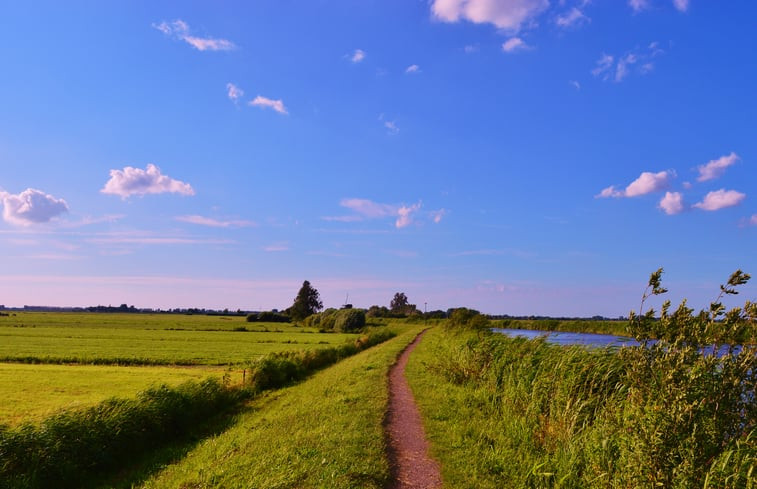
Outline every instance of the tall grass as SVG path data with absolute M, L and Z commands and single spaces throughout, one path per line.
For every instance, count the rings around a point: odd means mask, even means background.
M 423 412 L 435 454 L 441 459 L 446 486 L 458 488 L 515 487 L 546 488 L 655 487 L 655 481 L 665 480 L 664 487 L 702 487 L 733 488 L 754 487 L 757 473 L 757 433 L 752 431 L 753 419 L 744 419 L 745 431 L 722 443 L 715 456 L 703 463 L 694 438 L 661 423 L 655 432 L 655 413 L 634 403 L 634 384 L 629 378 L 629 357 L 611 351 L 550 345 L 541 340 L 529 340 L 472 332 L 455 334 L 435 329 L 418 348 L 408 364 L 408 377 Z M 653 454 L 656 447 L 642 445 L 641 428 L 677 444 L 665 457 L 676 465 L 669 468 L 667 479 L 653 472 L 654 467 L 640 462 L 646 453 Z

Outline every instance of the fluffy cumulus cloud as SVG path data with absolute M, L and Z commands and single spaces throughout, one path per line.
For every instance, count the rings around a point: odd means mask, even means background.
M 262 108 L 269 108 L 281 114 L 289 114 L 282 100 L 280 99 L 277 100 L 271 99 L 258 95 L 253 100 L 249 102 L 250 105 Z
M 683 195 L 678 192 L 666 192 L 664 196 L 659 203 L 659 208 L 663 210 L 666 214 L 671 215 L 679 214 L 685 210 L 685 205 L 683 199 Z
M 753 214 L 749 219 L 749 221 L 748 221 L 751 226 L 757 226 L 757 214 Z
M 549 7 L 549 0 L 433 0 L 431 6 L 432 16 L 444 22 L 456 22 L 466 20 L 475 23 L 487 23 L 492 24 L 501 29 L 512 32 L 517 32 L 525 25 L 531 22 L 540 14 Z
M 637 179 L 632 182 L 623 190 L 618 189 L 614 186 L 607 187 L 600 192 L 596 197 L 600 198 L 615 197 L 634 197 L 664 190 L 669 186 L 671 179 L 675 176 L 675 172 L 671 171 L 662 171 L 657 173 L 647 172 L 643 172 Z
M 154 28 L 173 38 L 186 42 L 199 51 L 222 51 L 231 50 L 236 47 L 234 43 L 225 39 L 205 37 L 199 37 L 191 35 L 189 25 L 182 20 L 178 19 L 171 22 L 162 22 L 159 24 L 153 24 Z
M 741 203 L 746 198 L 746 194 L 733 190 L 720 189 L 720 190 L 708 192 L 702 201 L 694 204 L 694 207 L 708 211 L 714 211 L 729 207 L 735 206 Z
M 35 224 L 39 224 L 48 222 L 54 218 L 68 211 L 68 206 L 65 200 L 56 198 L 39 190 L 30 188 L 18 194 L 11 194 L 6 192 L 0 191 L 0 202 L 3 206 L 3 217 L 5 221 L 11 224 L 21 226 L 29 226 Z
M 716 179 L 722 175 L 728 167 L 736 163 L 740 158 L 736 153 L 732 152 L 728 155 L 722 156 L 717 159 L 709 161 L 708 163 L 697 167 L 699 174 L 697 181 L 702 182 Z
M 194 190 L 190 184 L 174 179 L 162 174 L 160 169 L 153 164 L 148 164 L 145 170 L 128 166 L 121 170 L 114 169 L 110 171 L 110 178 L 106 183 L 101 192 L 105 194 L 117 195 L 124 198 L 134 195 L 139 195 L 169 193 L 176 193 L 184 195 L 194 195 Z
M 507 53 L 511 53 L 515 52 L 529 49 L 529 47 L 521 38 L 517 37 L 513 37 L 505 41 L 502 45 L 502 50 Z
M 251 227 L 256 225 L 255 222 L 244 220 L 223 220 L 197 215 L 188 215 L 184 216 L 179 216 L 175 218 L 178 221 L 199 225 L 211 227 L 225 228 L 242 227 Z
M 412 64 L 406 68 L 405 73 L 410 74 L 415 74 L 420 73 L 420 67 L 416 64 Z

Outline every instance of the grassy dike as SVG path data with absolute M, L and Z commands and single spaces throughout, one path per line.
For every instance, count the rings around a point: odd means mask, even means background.
M 754 404 L 743 397 L 754 399 L 754 375 L 746 375 L 743 386 L 732 389 L 735 397 L 709 401 L 727 390 L 722 378 L 738 366 L 738 359 L 719 362 L 713 355 L 689 368 L 664 369 L 665 378 L 657 381 L 658 367 L 652 368 L 652 376 L 635 383 L 632 375 L 640 369 L 633 362 L 639 355 L 615 353 L 605 350 L 552 346 L 541 340 L 512 339 L 479 331 L 451 331 L 436 327 L 426 335 L 411 357 L 405 372 L 422 413 L 433 454 L 441 464 L 445 488 L 598 488 L 663 487 L 692 488 L 757 488 L 757 435 Z M 649 397 L 638 387 L 660 385 Z M 678 352 L 671 350 L 657 358 L 673 358 Z M 733 420 L 724 414 L 728 408 L 736 414 Z M 747 352 L 740 360 L 749 361 Z
M 204 441 L 179 462 L 169 466 L 141 484 L 143 488 L 266 488 L 384 488 L 390 476 L 382 424 L 388 400 L 386 377 L 388 370 L 400 352 L 422 330 L 420 326 L 405 327 L 397 337 L 362 352 L 316 374 L 301 384 L 267 393 L 253 400 L 231 429 Z

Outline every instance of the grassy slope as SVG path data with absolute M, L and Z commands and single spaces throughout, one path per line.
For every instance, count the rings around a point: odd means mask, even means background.
M 421 327 L 406 327 L 398 337 L 345 360 L 319 373 L 301 384 L 265 395 L 253 402 L 232 429 L 205 441 L 180 462 L 167 468 L 144 483 L 143 488 L 305 488 L 382 488 L 390 475 L 386 459 L 382 422 L 387 403 L 386 378 L 389 367 L 399 353 L 420 331 Z
M 154 384 L 177 384 L 190 380 L 200 380 L 211 375 L 221 377 L 226 369 L 217 367 L 193 368 L 159 367 L 134 367 L 6 364 L 0 363 L 0 424 L 16 425 L 22 422 L 33 422 L 41 420 L 61 409 L 74 409 L 95 404 L 109 397 L 130 397 Z M 232 381 L 241 381 L 241 373 L 234 372 Z

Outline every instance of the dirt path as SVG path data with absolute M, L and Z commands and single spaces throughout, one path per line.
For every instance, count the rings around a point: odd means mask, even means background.
M 438 463 L 428 455 L 428 446 L 420 414 L 407 381 L 404 375 L 409 356 L 425 334 L 425 330 L 402 352 L 389 374 L 389 406 L 385 428 L 387 433 L 389 458 L 394 482 L 390 485 L 390 489 L 428 489 L 441 487 L 441 477 Z

